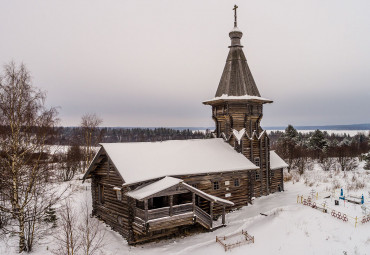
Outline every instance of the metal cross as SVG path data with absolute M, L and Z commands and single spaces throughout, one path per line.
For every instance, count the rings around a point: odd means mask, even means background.
M 237 10 L 238 6 L 236 5 L 235 4 L 233 9 L 234 11 L 234 27 L 237 27 Z

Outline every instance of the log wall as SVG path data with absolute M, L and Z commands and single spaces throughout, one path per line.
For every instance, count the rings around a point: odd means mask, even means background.
M 91 189 L 92 193 L 92 198 L 93 214 L 101 219 L 127 239 L 130 239 L 130 231 L 132 223 L 132 219 L 129 204 L 128 197 L 124 195 L 127 191 L 127 189 L 122 189 L 121 194 L 121 202 L 117 197 L 116 191 L 112 189 L 115 187 L 122 187 L 123 181 L 111 163 L 110 164 L 106 156 L 99 164 L 92 175 Z M 99 185 L 103 186 L 104 203 L 99 202 Z

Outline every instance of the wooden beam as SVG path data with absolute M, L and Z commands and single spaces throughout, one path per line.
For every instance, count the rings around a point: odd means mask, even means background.
M 144 219 L 146 223 L 148 220 L 148 200 L 146 200 L 148 199 L 144 200 L 144 208 L 145 212 Z
M 195 193 L 192 193 L 192 207 L 194 213 L 195 210 Z
M 173 195 L 170 195 L 169 198 L 169 202 L 170 206 L 169 213 L 170 216 L 173 216 Z
M 211 227 L 212 229 L 213 221 L 213 212 L 214 202 L 210 202 L 210 213 L 211 223 Z

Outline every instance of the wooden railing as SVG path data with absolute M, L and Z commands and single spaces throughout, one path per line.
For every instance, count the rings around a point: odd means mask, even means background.
M 210 215 L 203 210 L 199 207 L 195 205 L 194 217 L 195 215 L 196 222 L 197 222 L 203 226 L 208 229 L 212 229 L 213 225 L 213 221 Z M 148 220 L 160 219 L 165 217 L 169 217 L 170 215 L 170 207 L 162 207 L 164 208 L 160 208 L 148 210 Z M 191 203 L 186 203 L 188 204 L 174 205 L 172 208 L 172 216 L 188 213 L 193 211 L 193 204 Z M 139 208 L 135 208 L 135 217 L 139 218 L 136 220 L 138 224 L 141 223 L 139 224 L 145 223 L 145 210 Z M 142 222 L 139 221 L 142 220 Z
M 184 204 L 176 205 L 172 207 L 173 213 L 173 215 L 177 215 L 185 213 L 190 212 L 193 210 L 192 207 L 192 203 L 186 203 L 188 204 Z
M 148 220 L 150 220 L 162 218 L 170 216 L 170 207 L 164 207 L 160 208 L 148 210 Z M 174 205 L 172 208 L 172 215 L 177 215 L 189 212 L 192 212 L 192 203 L 188 203 L 186 204 Z M 145 210 L 139 208 L 135 208 L 135 216 L 144 220 L 145 218 Z
M 148 220 L 156 219 L 160 218 L 167 217 L 169 216 L 170 208 L 171 207 L 162 207 L 164 208 L 160 208 L 148 210 Z
M 135 216 L 142 219 L 145 219 L 145 211 L 139 208 L 135 208 Z
M 195 212 L 194 212 L 196 217 L 196 221 L 205 227 L 209 229 L 212 229 L 212 225 L 213 221 L 210 215 L 201 209 L 200 207 L 196 206 L 195 207 Z

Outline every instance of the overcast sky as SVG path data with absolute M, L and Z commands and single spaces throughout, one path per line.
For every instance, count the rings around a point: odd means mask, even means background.
M 213 126 L 210 107 L 200 103 L 214 97 L 224 66 L 230 43 L 228 35 L 233 26 L 233 5 L 238 4 L 238 26 L 243 32 L 242 44 L 252 73 L 262 96 L 274 100 L 273 104 L 265 104 L 262 125 L 309 125 L 370 123 L 370 0 L 284 0 L 234 1 L 196 0 L 176 1 L 172 0 L 124 1 L 75 1 L 36 1 L 0 0 L 0 60 L 2 65 L 12 60 L 25 63 L 32 74 L 33 84 L 47 91 L 47 104 L 53 106 L 60 106 L 61 125 L 79 125 L 81 116 L 86 113 L 96 113 L 104 119 L 103 126 Z

